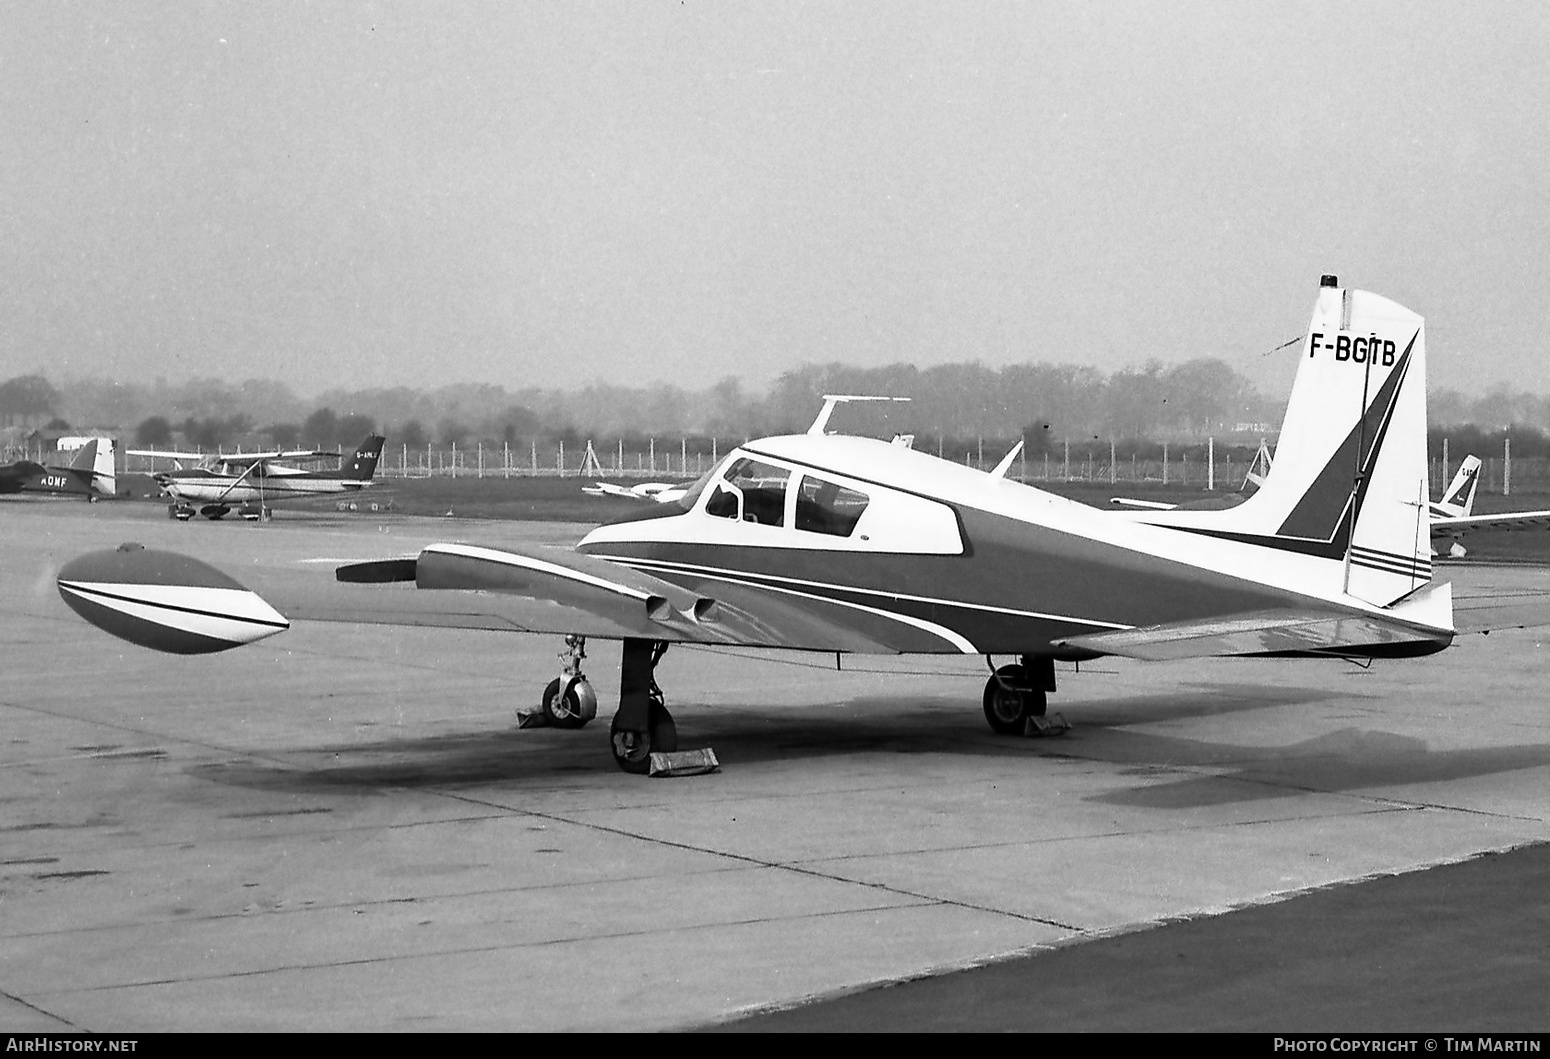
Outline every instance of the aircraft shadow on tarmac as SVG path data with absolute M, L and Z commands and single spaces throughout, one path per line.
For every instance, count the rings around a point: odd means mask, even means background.
M 996 757 L 1071 756 L 1141 765 L 1137 775 L 1154 776 L 1156 767 L 1236 761 L 1257 751 L 1122 731 L 1121 726 L 1319 701 L 1331 695 L 1326 688 L 1208 686 L 1169 693 L 1088 703 L 1069 701 L 1078 727 L 1068 736 L 1051 739 L 1023 739 L 994 735 L 958 697 L 868 696 L 825 706 L 777 707 L 757 713 L 686 704 L 679 712 L 681 747 L 712 746 L 726 768 L 772 762 L 878 754 Z M 303 748 L 274 748 L 253 758 L 195 765 L 189 773 L 212 782 L 274 792 L 315 793 L 536 782 L 551 786 L 563 776 L 581 784 L 584 774 L 595 773 L 629 782 L 613 768 L 602 744 L 601 719 L 581 730 L 499 728 Z
M 1423 739 L 1386 732 L 1348 727 L 1285 746 L 1234 746 L 1139 733 L 1119 733 L 1125 742 L 1134 744 L 1124 755 L 1135 760 L 1167 761 L 1170 770 L 1235 765 L 1232 771 L 1209 776 L 1193 775 L 1168 783 L 1143 786 L 1096 796 L 1095 801 L 1145 808 L 1184 809 L 1318 792 L 1345 792 L 1363 789 L 1448 782 L 1550 765 L 1550 743 L 1431 751 Z

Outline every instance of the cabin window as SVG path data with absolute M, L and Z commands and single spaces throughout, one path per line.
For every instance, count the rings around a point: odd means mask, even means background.
M 741 517 L 741 497 L 737 491 L 721 483 L 717 483 L 706 503 L 705 509 L 706 515 L 737 520 Z
M 799 530 L 849 537 L 869 502 L 869 498 L 864 494 L 829 481 L 804 475 L 798 490 L 795 508 L 795 527 Z
M 739 458 L 730 465 L 705 505 L 707 514 L 770 526 L 780 526 L 784 524 L 786 490 L 790 474 L 789 470 L 747 458 Z

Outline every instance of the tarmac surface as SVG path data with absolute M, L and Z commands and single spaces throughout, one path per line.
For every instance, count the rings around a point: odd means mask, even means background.
M 1076 727 L 1058 740 L 997 738 L 979 714 L 984 662 L 976 658 L 830 659 L 675 647 L 657 670 L 685 747 L 713 746 L 721 774 L 667 780 L 624 775 L 608 756 L 606 720 L 616 693 L 618 648 L 593 640 L 589 670 L 602 700 L 599 720 L 581 731 L 514 728 L 514 710 L 532 706 L 556 667 L 557 637 L 308 623 L 238 652 L 191 658 L 158 655 L 114 640 L 70 614 L 54 590 L 54 571 L 74 555 L 131 540 L 199 555 L 238 577 L 254 562 L 331 575 L 330 563 L 410 554 L 432 539 L 493 544 L 576 539 L 579 527 L 359 516 L 281 516 L 270 524 L 171 522 L 157 505 L 0 502 L 0 1028 L 8 1031 L 307 1030 L 604 1030 L 813 1027 L 798 1017 L 835 1011 L 828 1028 L 966 1028 L 936 1012 L 988 1010 L 972 1028 L 1380 1028 L 1404 1011 L 1370 1001 L 1365 1008 L 1277 1007 L 1303 981 L 1244 968 L 1302 969 L 1335 996 L 1352 981 L 1406 980 L 1371 960 L 1414 966 L 1441 908 L 1490 909 L 1496 940 L 1431 930 L 1458 959 L 1417 995 L 1484 967 L 1512 990 L 1547 982 L 1542 851 L 1473 859 L 1550 840 L 1550 632 L 1530 629 L 1469 636 L 1433 658 L 1359 666 L 1336 661 L 1222 660 L 1147 664 L 1110 660 L 1062 670 L 1053 703 Z M 1543 567 L 1447 567 L 1454 583 L 1545 589 Z M 1528 1015 L 1510 1004 L 1474 1008 L 1468 1030 L 1521 1029 Z M 1309 922 L 1330 922 L 1335 901 L 1343 958 L 1306 948 Z M 1161 973 L 1186 950 L 1209 968 L 1205 979 Z M 1253 1008 L 1257 996 L 1266 1022 L 1253 1027 L 1204 1016 Z M 1189 1027 L 1168 1023 L 1162 1011 L 1193 1002 L 1205 1013 Z M 1062 1024 L 1084 994 L 1110 1004 Z M 1524 864 L 1508 886 L 1490 869 Z M 1502 943 L 1501 960 L 1473 948 Z

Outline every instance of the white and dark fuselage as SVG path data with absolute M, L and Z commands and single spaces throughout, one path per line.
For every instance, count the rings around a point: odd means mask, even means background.
M 266 505 L 359 491 L 371 485 L 371 481 L 342 478 L 336 473 L 307 471 L 270 464 L 244 475 L 245 468 L 220 466 L 167 473 L 156 478 L 170 496 L 192 504 L 221 503 L 233 505 L 262 503 Z
M 341 457 L 326 453 L 293 453 L 290 458 L 321 459 L 342 459 L 338 470 L 310 470 L 286 464 L 287 454 L 268 453 L 248 456 L 212 457 L 195 469 L 159 473 L 154 477 L 165 494 L 174 500 L 173 513 L 186 518 L 196 507 L 210 518 L 218 518 L 234 506 L 259 511 L 272 505 L 356 492 L 371 485 L 384 441 L 381 435 L 371 435 L 349 456 Z
M 1079 658 L 1098 652 L 1065 642 L 1085 635 L 1317 604 L 1366 609 L 1361 600 L 1309 587 L 1331 584 L 1329 556 L 1290 549 L 1268 551 L 1263 542 L 1227 539 L 1133 522 L 1037 489 L 881 441 L 845 436 L 800 435 L 765 439 L 743 446 L 679 503 L 625 516 L 588 534 L 578 550 L 639 570 L 711 598 L 726 599 L 730 589 L 767 596 L 767 605 L 806 611 L 822 626 L 844 625 L 882 650 L 905 652 L 1030 653 Z M 739 480 L 758 500 L 739 509 L 719 494 L 743 460 L 752 461 Z M 824 495 L 849 497 L 848 510 L 828 520 L 819 501 Z

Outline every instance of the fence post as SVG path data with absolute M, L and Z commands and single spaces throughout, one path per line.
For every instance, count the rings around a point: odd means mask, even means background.
M 1207 491 L 1214 491 L 1214 436 L 1208 439 L 1208 466 Z
M 1510 496 L 1511 486 L 1511 451 L 1510 436 L 1504 439 L 1504 454 L 1503 485 L 1502 496 Z

